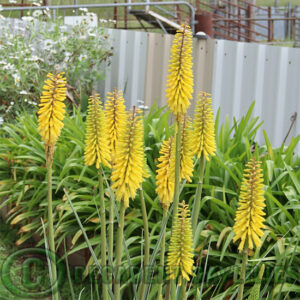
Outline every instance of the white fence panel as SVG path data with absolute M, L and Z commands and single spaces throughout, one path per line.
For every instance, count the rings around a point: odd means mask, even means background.
M 244 115 L 253 101 L 256 102 L 254 111 L 254 115 L 260 117 L 264 122 L 262 129 L 265 129 L 272 143 L 275 147 L 279 147 L 282 143 L 288 131 L 291 124 L 291 116 L 297 111 L 298 117 L 292 129 L 287 142 L 292 136 L 296 136 L 300 134 L 300 79 L 299 75 L 300 65 L 300 49 L 236 42 L 217 40 L 215 44 L 213 75 L 212 94 L 215 112 L 221 106 L 221 120 L 224 121 L 226 115 L 239 119 Z M 264 138 L 260 129 L 258 137 L 258 143 L 264 143 Z M 297 151 L 300 152 L 300 144 Z
M 138 100 L 144 100 L 145 78 L 146 73 L 147 37 L 147 33 L 124 30 L 106 29 L 109 39 L 113 48 L 113 54 L 110 65 L 105 67 L 105 77 L 104 90 L 102 89 L 105 95 L 114 88 L 124 91 L 124 97 L 126 100 L 126 104 L 128 108 L 138 104 Z

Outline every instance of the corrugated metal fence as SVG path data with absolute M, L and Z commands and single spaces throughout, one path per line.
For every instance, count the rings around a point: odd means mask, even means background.
M 219 40 L 200 40 L 194 39 L 194 58 L 195 100 L 199 90 L 212 92 L 214 111 L 221 107 L 221 120 L 223 121 L 227 114 L 231 120 L 233 116 L 238 120 L 246 113 L 251 103 L 255 101 L 254 115 L 265 121 L 261 128 L 265 129 L 273 145 L 277 147 L 282 143 L 291 123 L 290 117 L 298 111 L 298 117 L 291 131 L 289 138 L 300 134 L 300 49 Z M 137 104 L 137 100 L 144 100 L 145 104 L 150 107 L 155 100 L 159 105 L 166 105 L 165 92 L 165 87 L 170 49 L 173 37 L 169 35 L 118 30 L 108 30 L 115 48 L 115 54 L 110 68 L 106 71 L 105 92 L 116 86 L 125 90 L 125 96 L 129 105 Z M 257 142 L 264 143 L 262 130 L 260 129 Z M 300 146 L 297 150 L 300 154 Z
M 221 107 L 221 115 L 223 120 L 226 114 L 232 117 L 240 118 L 244 115 L 252 102 L 255 101 L 255 105 L 254 114 L 264 121 L 262 128 L 266 130 L 274 146 L 280 146 L 284 139 L 288 131 L 291 124 L 290 117 L 297 111 L 298 117 L 291 131 L 289 138 L 300 134 L 300 78 L 299 74 L 300 66 L 300 50 L 292 48 L 270 46 L 259 44 L 239 43 L 219 40 L 215 41 L 214 54 L 214 60 L 212 86 L 212 92 L 215 108 Z M 258 141 L 263 142 L 262 130 L 260 131 Z M 300 154 L 300 148 L 298 145 L 298 151 Z
M 116 87 L 123 90 L 128 106 L 137 105 L 139 99 L 144 101 L 145 105 L 150 106 L 156 101 L 158 105 L 166 105 L 165 94 L 165 88 L 168 71 L 169 53 L 173 38 L 171 35 L 123 30 L 107 29 L 107 33 L 110 37 L 114 53 L 110 65 L 106 67 L 105 73 L 106 77 L 105 81 L 100 87 L 100 92 L 104 94 Z M 214 51 L 214 40 L 194 40 L 194 68 L 195 84 L 195 98 L 200 90 L 211 92 Z
M 194 81 L 195 85 L 194 102 L 200 90 L 212 93 L 214 112 L 221 106 L 221 122 L 227 114 L 232 121 L 233 116 L 238 120 L 244 115 L 252 102 L 256 101 L 254 114 L 264 121 L 262 128 L 266 130 L 271 141 L 274 146 L 280 146 L 291 124 L 290 118 L 293 113 L 298 112 L 298 117 L 290 133 L 290 137 L 300 134 L 300 49 L 271 46 L 260 44 L 235 42 L 220 40 L 200 40 L 194 39 Z M 104 66 L 106 79 L 98 85 L 99 91 L 103 96 L 115 87 L 124 91 L 124 95 L 127 102 L 127 106 L 138 105 L 138 100 L 144 101 L 145 105 L 150 106 L 156 101 L 160 105 L 166 105 L 165 92 L 165 86 L 168 68 L 169 54 L 173 36 L 163 34 L 110 29 L 106 29 L 111 41 L 114 51 L 110 66 Z M 258 137 L 259 144 L 264 142 L 261 130 Z M 300 154 L 300 144 L 297 150 Z

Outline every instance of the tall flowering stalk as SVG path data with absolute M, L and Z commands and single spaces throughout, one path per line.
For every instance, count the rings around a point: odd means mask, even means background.
M 157 166 L 156 184 L 157 186 L 156 191 L 159 197 L 160 202 L 164 210 L 168 210 L 170 204 L 173 200 L 174 192 L 174 186 L 175 178 L 174 174 L 175 170 L 175 155 L 174 138 L 170 137 L 167 141 L 163 141 L 161 148 L 159 153 L 160 155 L 158 159 L 159 163 Z
M 127 120 L 126 125 L 120 131 L 119 141 L 118 141 L 116 150 L 115 163 L 111 178 L 113 182 L 112 186 L 115 190 L 116 196 L 116 200 L 120 202 L 120 217 L 117 236 L 116 253 L 116 281 L 114 289 L 115 295 L 115 299 L 120 299 L 120 284 L 118 276 L 122 255 L 122 248 L 125 209 L 129 206 L 129 198 L 135 199 L 137 189 L 140 188 L 145 174 L 143 169 L 144 165 L 144 148 L 143 137 L 144 133 L 143 128 L 143 122 L 139 112 L 134 107 L 127 115 Z
M 55 248 L 54 233 L 53 216 L 52 193 L 52 169 L 54 150 L 57 140 L 64 125 L 62 121 L 63 121 L 65 113 L 65 104 L 63 103 L 66 97 L 66 80 L 63 73 L 55 74 L 48 73 L 40 100 L 38 115 L 38 124 L 39 122 L 38 130 L 44 143 L 46 156 L 47 175 L 48 187 L 48 222 L 49 248 L 52 254 L 51 263 L 51 273 L 52 287 L 56 286 L 57 282 L 57 273 L 55 257 Z M 53 299 L 58 300 L 59 297 L 57 288 L 53 289 Z
M 109 145 L 111 155 L 112 169 L 114 168 L 114 164 L 116 153 L 117 145 L 120 135 L 120 130 L 126 126 L 126 116 L 125 103 L 122 91 L 118 91 L 114 88 L 113 92 L 108 92 L 106 101 L 105 106 L 105 113 L 107 125 Z M 108 251 L 111 261 L 113 258 L 113 248 L 114 226 L 114 200 L 110 198 L 109 211 L 108 246 Z
M 161 148 L 159 153 L 160 155 L 158 159 L 159 163 L 157 166 L 156 184 L 157 186 L 156 191 L 163 209 L 163 213 L 162 224 L 166 222 L 167 218 L 167 214 L 170 204 L 173 200 L 174 192 L 175 174 L 175 155 L 174 138 L 170 137 L 167 141 L 163 141 Z M 163 267 L 164 265 L 165 245 L 166 233 L 166 228 L 165 226 L 162 236 L 161 245 L 160 262 L 160 266 Z M 163 299 L 162 294 L 162 283 L 160 283 L 158 290 L 158 299 Z
M 120 134 L 121 129 L 124 128 L 126 121 L 126 114 L 125 103 L 122 91 L 118 91 L 114 88 L 113 92 L 108 92 L 106 101 L 105 106 L 105 113 L 109 138 L 109 145 L 111 153 L 112 158 L 112 162 L 114 162 L 116 153 L 117 144 Z
M 190 99 L 192 99 L 193 90 L 192 53 L 192 33 L 190 27 L 187 25 L 182 25 L 175 35 L 172 45 L 171 50 L 171 57 L 170 57 L 167 83 L 166 96 L 168 100 L 168 104 L 173 114 L 180 120 L 184 114 L 186 114 L 188 108 L 190 104 Z
M 211 94 L 204 92 L 200 92 L 198 96 L 198 100 L 196 104 L 194 120 L 194 137 L 193 150 L 195 155 L 199 158 L 203 155 L 209 162 L 209 157 L 215 155 L 216 149 L 215 137 L 214 126 L 214 119 L 212 107 L 212 103 Z
M 168 252 L 167 263 L 167 273 L 170 279 L 176 279 L 178 275 L 179 277 L 178 285 L 181 286 L 183 283 L 183 279 L 189 280 L 189 275 L 193 275 L 193 242 L 191 225 L 188 206 L 184 201 L 179 205 L 178 213 L 172 227 L 172 232 L 170 244 Z
M 210 157 L 215 155 L 216 149 L 215 137 L 214 128 L 214 119 L 213 112 L 211 104 L 211 95 L 204 92 L 200 92 L 198 98 L 196 105 L 195 113 L 194 118 L 194 130 L 193 147 L 193 151 L 197 158 L 200 158 L 199 171 L 199 178 L 197 186 L 196 193 L 194 200 L 192 215 L 192 227 L 194 236 L 196 231 L 200 209 L 201 195 L 202 191 L 204 171 L 205 165 L 205 160 L 209 161 Z
M 96 168 L 99 169 L 101 163 L 105 166 L 110 167 L 110 162 L 111 160 L 109 147 L 108 140 L 107 128 L 105 116 L 99 96 L 96 92 L 94 95 L 90 96 L 89 101 L 87 118 L 86 125 L 86 137 L 85 141 L 86 143 L 84 155 L 85 165 L 90 166 L 95 164 Z
M 100 205 L 101 227 L 101 262 L 102 270 L 106 270 L 107 261 L 106 254 L 106 224 L 105 207 L 104 196 L 103 177 L 101 168 L 101 164 L 110 167 L 110 155 L 107 132 L 105 116 L 101 104 L 99 95 L 95 93 L 94 95 L 90 96 L 89 100 L 86 129 L 86 143 L 84 156 L 86 166 L 95 165 L 98 170 L 99 184 Z M 106 280 L 102 280 L 103 294 L 103 298 L 104 300 L 108 299 L 108 292 Z M 102 274 L 103 278 L 106 274 Z
M 169 63 L 169 74 L 167 79 L 166 94 L 168 104 L 170 109 L 176 118 L 176 144 L 175 175 L 175 188 L 174 193 L 173 216 L 173 221 L 177 215 L 177 211 L 179 199 L 180 165 L 181 139 L 182 130 L 181 129 L 181 122 L 185 113 L 186 113 L 189 106 L 193 91 L 192 50 L 192 33 L 190 27 L 186 25 L 182 25 L 175 35 L 171 48 L 171 55 Z
M 124 203 L 126 209 L 129 205 L 129 198 L 134 199 L 137 191 L 143 181 L 144 169 L 143 171 L 144 163 L 144 157 L 143 122 L 139 111 L 134 108 L 127 114 L 127 121 L 124 127 L 120 131 L 120 135 L 116 151 L 115 166 L 111 178 L 113 182 L 112 188 L 116 189 L 116 200 Z
M 176 134 L 175 153 L 175 169 L 174 192 L 173 215 L 173 225 L 178 214 L 177 213 L 180 193 L 179 188 L 181 172 L 180 165 L 181 150 L 182 122 L 183 117 L 186 113 L 190 104 L 190 100 L 192 99 L 193 87 L 193 73 L 192 69 L 193 65 L 192 60 L 192 33 L 190 27 L 186 25 L 182 25 L 175 35 L 171 48 L 171 54 L 169 62 L 168 76 L 167 80 L 166 91 L 167 102 L 169 107 L 176 119 L 176 123 L 175 130 Z M 175 284 L 173 280 L 171 293 L 172 297 L 175 297 Z
M 265 213 L 264 212 L 265 203 L 263 187 L 263 173 L 261 167 L 261 163 L 253 157 L 247 164 L 244 173 L 240 193 L 238 209 L 236 213 L 235 222 L 233 229 L 235 234 L 233 240 L 235 242 L 240 239 L 240 243 L 238 248 L 240 252 L 243 252 L 242 266 L 240 276 L 241 282 L 238 293 L 238 300 L 243 299 L 243 294 L 245 279 L 245 275 L 248 256 L 248 249 L 253 249 L 254 245 L 259 248 L 261 244 L 260 236 L 262 238 L 264 225 L 263 225 Z
M 193 161 L 193 137 L 192 124 L 190 120 L 190 118 L 185 115 L 182 122 L 181 144 L 180 159 L 180 179 L 185 179 L 189 182 L 191 182 L 191 178 L 193 175 L 193 168 L 194 170 Z
M 52 162 L 54 151 L 54 147 L 57 141 L 61 131 L 64 125 L 62 121 L 63 121 L 65 113 L 65 104 L 63 103 L 66 98 L 66 80 L 64 77 L 64 73 L 60 73 L 55 75 L 49 73 L 45 82 L 40 100 L 38 115 L 38 124 L 39 122 L 38 130 L 44 143 L 45 147 L 47 162 L 51 164 Z

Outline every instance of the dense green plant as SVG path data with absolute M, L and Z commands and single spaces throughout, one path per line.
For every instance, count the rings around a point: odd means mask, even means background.
M 298 253 L 299 241 L 300 159 L 293 153 L 300 137 L 292 138 L 290 145 L 273 149 L 265 132 L 265 144 L 253 146 L 256 141 L 255 136 L 260 125 L 257 118 L 251 118 L 254 103 L 246 115 L 239 121 L 234 120 L 232 127 L 227 117 L 224 124 L 219 125 L 219 112 L 216 117 L 215 128 L 217 148 L 216 156 L 206 163 L 200 211 L 200 221 L 196 230 L 197 276 L 193 278 L 189 293 L 197 293 L 204 298 L 222 299 L 235 293 L 237 289 L 236 279 L 239 270 L 233 266 L 240 264 L 240 257 L 237 253 L 237 246 L 232 243 L 234 218 L 244 166 L 251 156 L 251 152 L 261 159 L 264 177 L 267 216 L 265 233 L 262 239 L 262 246 L 250 254 L 248 265 L 248 281 L 245 287 L 245 295 L 249 295 L 262 261 L 265 265 L 265 274 L 261 288 L 261 295 L 271 295 L 275 299 L 299 293 L 297 273 L 300 260 Z M 19 229 L 18 245 L 29 239 L 34 235 L 40 234 L 39 246 L 43 243 L 40 218 L 46 219 L 46 197 L 47 193 L 44 149 L 38 133 L 36 116 L 25 113 L 19 114 L 18 123 L 3 125 L 0 132 L 0 188 L 1 206 L 8 205 L 10 209 L 7 220 L 13 227 Z M 98 173 L 96 168 L 84 167 L 83 154 L 84 150 L 85 116 L 74 109 L 73 116 L 66 116 L 64 128 L 54 156 L 53 177 L 53 201 L 57 208 L 55 212 L 56 234 L 57 247 L 62 247 L 63 238 L 73 239 L 69 254 L 87 248 L 87 244 L 64 194 L 63 186 L 69 191 L 71 200 L 77 212 L 96 254 L 100 256 L 99 236 L 100 230 L 97 186 L 98 182 Z M 151 254 L 150 265 L 159 261 L 159 250 L 152 256 L 160 236 L 162 211 L 155 190 L 155 176 L 158 154 L 161 143 L 173 133 L 173 128 L 168 125 L 169 112 L 154 105 L 144 119 L 146 153 L 150 176 L 143 184 L 144 194 L 148 213 Z M 137 198 L 126 212 L 124 234 L 126 242 L 123 261 L 139 269 L 143 260 L 140 245 L 143 241 L 143 226 L 140 203 Z M 180 198 L 192 203 L 198 180 L 196 171 L 192 182 L 184 185 Z M 129 295 L 134 295 L 136 288 L 127 281 L 120 287 Z M 149 298 L 156 297 L 158 284 L 151 284 L 146 289 Z M 110 177 L 110 169 L 105 169 L 105 181 Z M 111 191 L 106 186 L 105 194 L 108 198 Z M 88 257 L 88 265 L 93 264 L 93 259 Z M 167 244 L 170 237 L 168 233 L 166 238 Z M 197 161 L 195 169 L 200 167 Z M 172 226 L 169 221 L 166 226 Z
M 83 22 L 73 27 L 64 25 L 62 19 L 58 18 L 55 22 L 49 20 L 46 22 L 41 22 L 41 16 L 35 17 L 24 17 L 24 20 L 19 22 L 13 26 L 7 19 L 0 20 L 0 115 L 3 119 L 14 115 L 17 110 L 21 108 L 32 108 L 37 105 L 42 88 L 43 82 L 49 70 L 55 70 L 59 72 L 65 71 L 68 79 L 69 101 L 78 102 L 92 89 L 93 84 L 103 78 L 100 65 L 112 55 L 107 36 L 101 27 L 91 27 L 88 22 Z M 97 18 L 96 14 L 88 14 L 86 18 Z

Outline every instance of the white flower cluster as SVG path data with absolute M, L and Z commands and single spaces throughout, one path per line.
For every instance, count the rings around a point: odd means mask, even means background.
M 110 19 L 104 19 L 100 18 L 99 21 L 101 23 L 111 23 L 116 24 L 117 23 L 116 20 Z
M 73 86 L 84 92 L 89 91 L 91 86 L 95 80 L 101 79 L 101 65 L 111 54 L 111 49 L 107 37 L 104 33 L 102 28 L 96 27 L 92 27 L 84 23 L 74 26 L 67 26 L 63 24 L 61 18 L 57 18 L 57 22 L 49 22 L 45 23 L 38 20 L 40 16 L 44 15 L 44 11 L 40 10 L 36 10 L 32 16 L 25 16 L 19 21 L 15 21 L 12 27 L 10 22 L 0 22 L 0 99 L 5 99 L 6 104 L 12 102 L 21 103 L 27 105 L 37 105 L 32 99 L 38 99 L 42 88 L 43 79 L 47 72 L 63 71 L 67 73 L 68 81 Z M 12 108 L 13 104 L 10 104 L 3 113 L 15 113 Z M 94 13 L 87 12 L 87 18 L 98 18 Z M 0 107 L 0 116 L 4 109 Z
M 24 102 L 34 106 L 37 106 L 37 103 L 33 101 L 31 101 L 25 98 L 24 101 Z

